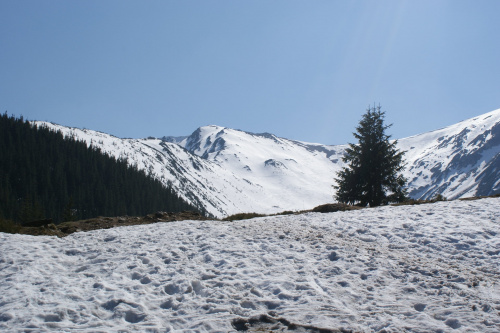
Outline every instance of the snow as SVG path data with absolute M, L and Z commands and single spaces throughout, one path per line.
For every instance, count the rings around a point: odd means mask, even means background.
M 255 134 L 214 125 L 201 127 L 188 137 L 166 138 L 169 142 L 158 139 L 120 139 L 107 134 L 85 129 L 70 128 L 45 122 L 34 122 L 39 125 L 63 132 L 67 136 L 72 136 L 98 147 L 105 153 L 122 159 L 169 185 L 186 201 L 198 207 L 202 207 L 216 218 L 244 212 L 251 212 L 271 214 L 286 211 L 306 210 L 333 201 L 336 174 L 344 165 L 342 158 L 347 145 L 332 146 L 289 140 L 269 134 Z M 398 149 L 406 151 L 405 158 L 407 166 L 403 174 L 409 181 L 408 190 L 412 197 L 428 199 L 440 194 L 450 199 L 478 195 L 487 195 L 498 192 L 494 184 L 499 175 L 497 166 L 500 154 L 500 109 L 480 116 L 434 131 L 399 140 Z
M 413 206 L 384 207 L 324 214 L 316 213 L 259 218 L 232 222 L 210 221 L 188 221 L 135 226 L 76 233 L 62 239 L 54 237 L 0 234 L 0 330 L 31 332 L 65 331 L 88 332 L 158 332 L 189 331 L 194 332 L 235 331 L 231 320 L 266 314 L 274 318 L 283 318 L 295 324 L 323 328 L 352 330 L 361 332 L 500 332 L 500 197 L 472 201 L 455 201 Z
M 235 209 L 224 208 L 228 215 L 244 212 L 277 213 L 287 210 L 308 209 L 324 203 L 331 202 L 334 191 L 331 186 L 336 172 L 340 170 L 342 163 L 332 163 L 331 159 L 336 158 L 340 160 L 344 152 L 344 148 L 299 142 L 277 137 L 271 134 L 255 134 L 213 125 L 200 127 L 194 134 L 178 144 L 194 154 L 217 164 L 225 170 L 231 171 L 235 179 L 247 180 L 240 187 L 241 191 L 228 192 L 231 202 L 235 205 Z M 312 145 L 321 147 L 324 151 L 320 153 L 311 149 Z M 325 151 L 333 155 L 328 159 Z
M 289 210 L 304 210 L 331 201 L 333 192 L 332 186 L 335 173 L 340 169 L 340 163 L 334 163 L 323 153 L 311 153 L 311 144 L 300 143 L 272 136 L 272 138 L 216 126 L 201 127 L 194 133 L 200 133 L 200 142 L 204 148 L 193 153 L 183 148 L 187 139 L 180 145 L 158 139 L 120 139 L 107 134 L 86 129 L 70 128 L 46 122 L 36 122 L 37 125 L 60 131 L 66 136 L 86 141 L 87 145 L 98 147 L 104 152 L 119 159 L 126 159 L 128 163 L 153 175 L 165 184 L 170 184 L 179 196 L 196 206 L 201 206 L 215 217 L 222 217 L 243 212 L 254 212 L 271 214 Z M 331 157 L 339 160 L 344 149 L 330 147 Z M 269 160 L 276 160 L 276 166 L 265 164 Z M 210 145 L 218 139 L 221 144 Z M 218 148 L 222 150 L 208 152 Z M 202 157 L 206 152 L 207 158 Z
M 437 130 L 398 140 L 398 149 L 405 151 L 405 160 L 409 163 L 403 175 L 409 179 L 409 189 L 414 197 L 430 198 L 439 193 L 450 199 L 477 195 L 479 184 L 484 171 L 500 152 L 499 139 L 493 137 L 491 131 L 497 129 L 500 122 L 500 108 L 477 117 L 465 120 L 453 125 Z M 465 165 L 456 165 L 459 160 L 466 160 Z M 459 181 L 453 181 L 459 174 L 462 179 Z M 435 193 L 430 189 L 441 189 Z M 488 145 L 490 149 L 484 149 L 484 145 Z

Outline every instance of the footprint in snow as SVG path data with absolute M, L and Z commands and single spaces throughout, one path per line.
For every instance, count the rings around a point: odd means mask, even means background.
M 180 293 L 181 289 L 180 289 L 179 285 L 175 284 L 171 283 L 173 284 L 168 284 L 164 286 L 164 291 L 169 295 L 173 295 L 179 293 Z
M 141 284 L 148 284 L 152 282 L 152 281 L 149 277 L 145 276 L 141 278 L 140 281 Z
M 135 324 L 136 323 L 138 323 L 142 321 L 146 318 L 146 314 L 140 313 L 135 312 L 131 310 L 130 310 L 125 313 L 125 318 L 124 318 L 127 322 Z
M 427 305 L 422 303 L 418 303 L 413 306 L 415 310 L 420 312 L 424 311 Z
M 177 302 L 172 298 L 169 299 L 161 304 L 160 307 L 161 308 L 166 310 L 170 309 L 175 310 L 177 310 L 179 306 L 178 302 Z
M 445 321 L 445 324 L 453 329 L 457 329 L 461 327 L 461 324 L 459 320 L 457 319 L 450 318 Z

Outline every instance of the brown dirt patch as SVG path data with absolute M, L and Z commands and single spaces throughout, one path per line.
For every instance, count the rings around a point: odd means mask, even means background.
M 21 227 L 18 233 L 22 234 L 37 235 L 51 235 L 61 237 L 63 237 L 75 232 L 82 232 L 100 229 L 107 229 L 120 226 L 127 226 L 149 224 L 160 222 L 168 222 L 188 220 L 208 220 L 207 218 L 196 212 L 191 212 L 187 211 L 178 213 L 159 212 L 141 217 L 119 216 L 121 217 L 98 217 L 85 220 L 66 222 L 56 225 L 50 222 L 50 220 L 46 220 L 47 223 L 39 225 L 40 226 Z

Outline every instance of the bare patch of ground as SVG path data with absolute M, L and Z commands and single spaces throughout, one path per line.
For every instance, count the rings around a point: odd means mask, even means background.
M 98 217 L 85 220 L 66 222 L 56 225 L 49 220 L 37 221 L 28 226 L 22 226 L 17 232 L 21 234 L 38 235 L 49 235 L 63 237 L 75 232 L 88 231 L 99 229 L 107 229 L 120 226 L 126 226 L 146 224 L 150 224 L 160 222 L 168 222 L 188 220 L 207 220 L 207 218 L 196 212 L 185 211 L 177 213 L 162 212 L 158 212 L 141 217 L 122 216 L 118 217 Z

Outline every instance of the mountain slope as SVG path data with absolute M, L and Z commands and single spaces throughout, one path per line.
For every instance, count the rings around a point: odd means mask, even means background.
M 451 199 L 470 196 L 490 195 L 500 192 L 500 109 L 461 122 L 451 126 L 438 130 L 399 140 L 399 148 L 407 151 L 406 156 L 408 163 L 406 174 L 409 180 L 410 195 L 415 198 L 431 198 L 437 194 L 441 194 Z
M 170 143 L 157 139 L 121 139 L 105 133 L 84 129 L 71 128 L 44 122 L 36 122 L 41 126 L 60 131 L 65 135 L 75 137 L 84 141 L 89 145 L 97 146 L 104 152 L 118 159 L 124 159 L 131 165 L 144 170 L 175 190 L 180 197 L 199 208 L 205 208 L 207 212 L 216 216 L 222 216 L 225 211 L 221 208 L 228 205 L 226 195 L 221 189 L 230 188 L 236 186 L 231 183 L 231 174 L 217 165 L 190 153 L 176 144 Z
M 317 203 L 326 202 L 332 200 L 333 191 L 331 187 L 335 174 L 343 165 L 341 158 L 346 146 L 331 146 L 293 141 L 277 137 L 271 134 L 255 134 L 214 126 L 207 126 L 196 130 L 192 135 L 177 143 L 191 152 L 207 160 L 217 162 L 238 175 L 258 184 L 263 184 L 267 191 L 274 192 L 278 197 L 292 192 Z M 409 192 L 412 198 L 428 199 L 440 194 L 452 199 L 467 196 L 488 195 L 500 192 L 500 109 L 442 129 L 399 140 L 397 148 L 406 151 L 405 157 L 407 164 L 404 174 L 409 179 Z M 300 203 L 295 205 L 293 209 L 301 209 Z
M 143 171 L 130 168 L 127 162 L 117 160 L 95 149 L 89 149 L 86 144 L 47 129 L 34 127 L 31 123 L 20 118 L 10 117 L 6 114 L 0 115 L 0 219 L 6 219 L 24 224 L 47 219 L 57 223 L 74 219 L 85 219 L 98 216 L 141 215 L 164 210 L 172 212 L 195 209 L 184 201 L 179 199 L 172 190 L 157 180 L 147 176 Z
M 190 136 L 178 144 L 194 154 L 215 163 L 232 172 L 238 179 L 243 179 L 254 188 L 258 188 L 257 197 L 251 198 L 255 202 L 265 202 L 273 212 L 310 208 L 318 203 L 331 201 L 333 192 L 331 185 L 333 176 L 340 166 L 339 162 L 345 148 L 340 146 L 335 147 L 303 143 L 277 137 L 271 134 L 255 134 L 217 126 L 207 126 L 198 129 Z
M 243 212 L 273 213 L 289 210 L 301 210 L 332 201 L 334 178 L 343 165 L 342 158 L 346 145 L 333 146 L 295 141 L 277 137 L 269 133 L 255 134 L 218 126 L 207 126 L 199 128 L 187 137 L 166 137 L 162 139 L 120 139 L 104 133 L 65 127 L 43 122 L 47 126 L 77 137 L 118 158 L 126 158 L 129 163 L 149 172 L 166 184 L 171 184 L 181 197 L 218 217 Z M 409 192 L 413 198 L 430 198 L 439 193 L 451 199 L 466 196 L 494 194 L 500 191 L 500 109 L 442 129 L 399 140 L 399 148 L 406 151 L 407 168 L 404 175 L 409 179 Z
M 257 135 L 215 126 L 201 127 L 179 145 L 158 139 L 120 139 L 111 135 L 86 129 L 70 128 L 46 122 L 36 122 L 39 124 L 86 141 L 88 145 L 98 146 L 101 150 L 117 158 L 126 159 L 130 164 L 147 171 L 166 184 L 172 186 L 182 198 L 198 207 L 202 207 L 215 216 L 220 217 L 237 213 L 255 211 L 269 213 L 306 208 L 332 200 L 331 177 L 339 167 L 328 159 L 319 162 L 311 160 L 311 156 L 322 152 L 323 146 L 308 145 L 268 135 Z M 338 159 L 343 149 L 332 148 L 327 153 Z M 199 155 L 181 147 L 186 144 L 195 151 L 196 142 L 203 147 L 198 150 Z M 324 174 L 329 174 L 330 182 L 324 182 L 321 178 Z M 307 164 L 312 169 L 302 167 Z

